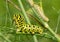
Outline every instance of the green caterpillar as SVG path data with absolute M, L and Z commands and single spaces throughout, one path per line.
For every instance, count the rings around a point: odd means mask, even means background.
M 28 34 L 36 34 L 34 33 L 42 34 L 43 30 L 42 28 L 41 30 L 41 27 L 34 25 L 29 25 L 25 23 L 24 18 L 22 15 L 18 14 L 14 14 L 13 19 L 16 25 L 16 28 L 17 26 L 16 32 Z

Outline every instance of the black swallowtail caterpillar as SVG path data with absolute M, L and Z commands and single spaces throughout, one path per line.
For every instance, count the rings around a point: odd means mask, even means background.
M 17 33 L 21 33 L 30 34 L 36 34 L 34 33 L 42 34 L 43 30 L 41 27 L 34 25 L 29 25 L 25 23 L 24 18 L 22 15 L 18 14 L 14 14 L 13 19 L 15 23 L 17 28 L 16 31 Z

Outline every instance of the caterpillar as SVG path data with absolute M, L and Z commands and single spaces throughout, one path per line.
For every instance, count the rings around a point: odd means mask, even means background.
M 15 23 L 17 28 L 16 31 L 17 33 L 30 34 L 34 34 L 39 33 L 37 34 L 42 34 L 43 30 L 41 27 L 34 25 L 29 25 L 25 23 L 24 18 L 22 15 L 18 14 L 14 14 L 13 19 Z

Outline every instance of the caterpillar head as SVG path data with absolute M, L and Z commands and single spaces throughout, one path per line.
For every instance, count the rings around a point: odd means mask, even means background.
M 13 20 L 15 23 L 17 27 L 21 27 L 24 23 L 24 19 L 22 15 L 18 14 L 14 14 L 13 19 Z

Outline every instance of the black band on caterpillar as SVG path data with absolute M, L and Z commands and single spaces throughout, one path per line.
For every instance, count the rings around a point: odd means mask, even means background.
M 42 34 L 43 30 L 44 29 L 40 29 L 42 28 L 35 25 L 31 25 L 25 24 L 23 16 L 22 17 L 19 13 L 18 16 L 16 13 L 13 18 L 17 28 L 16 32 L 27 34 L 36 34 L 34 33 Z

